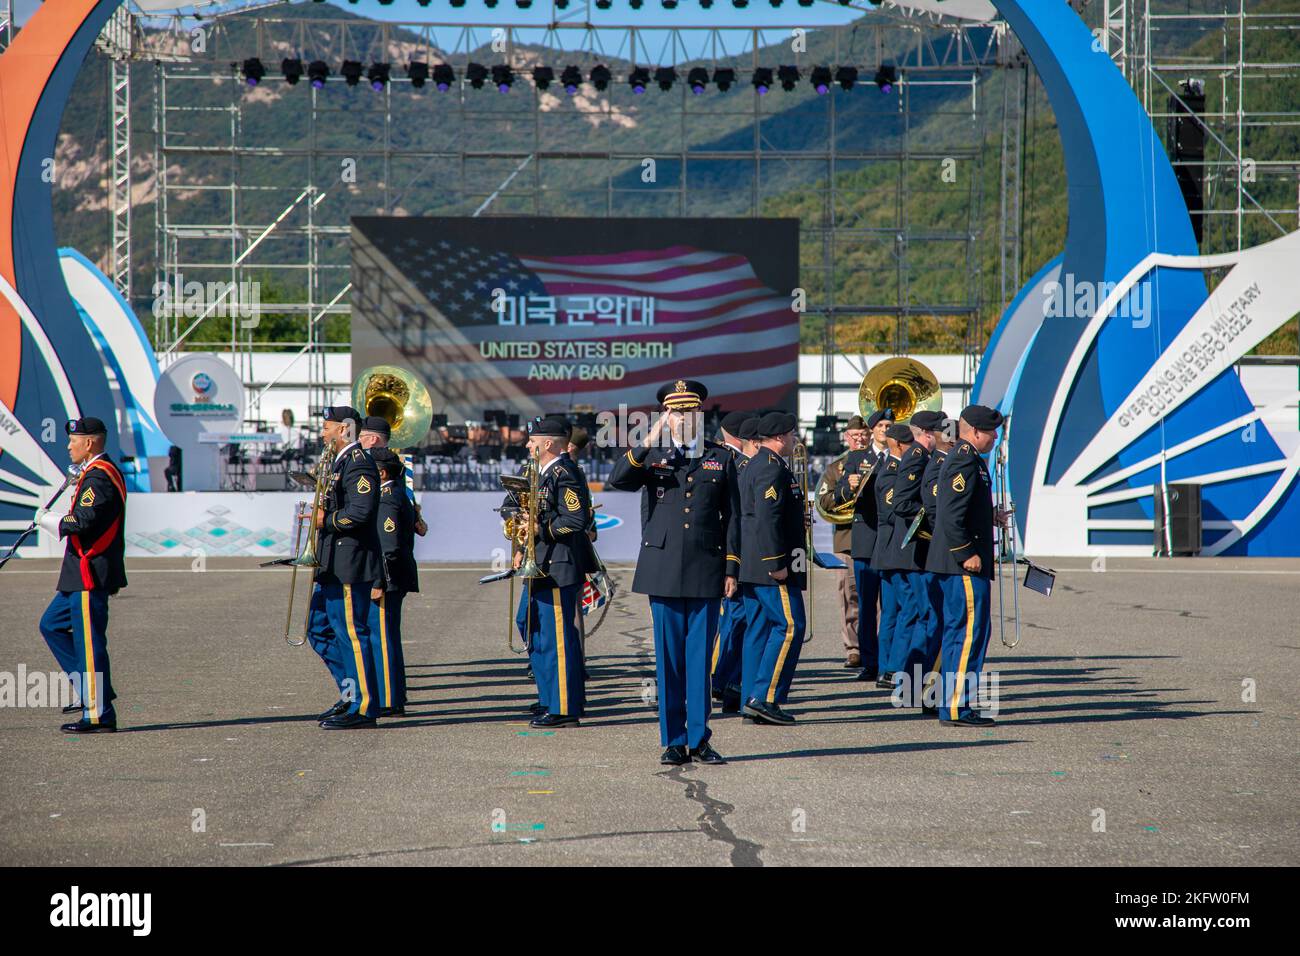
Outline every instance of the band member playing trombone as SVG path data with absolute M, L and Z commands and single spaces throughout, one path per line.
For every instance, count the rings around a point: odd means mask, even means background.
M 716 765 L 726 761 L 710 744 L 710 669 L 721 599 L 737 593 L 739 530 L 735 464 L 727 447 L 704 439 L 701 403 L 708 393 L 705 385 L 687 379 L 661 386 L 656 396 L 664 409 L 644 441 L 617 460 L 608 484 L 622 491 L 642 491 L 642 538 L 632 591 L 648 595 L 654 627 L 662 765 L 679 765 L 694 761 Z
M 927 569 L 937 574 L 943 594 L 942 691 L 939 713 L 941 724 L 983 726 L 995 722 L 976 713 L 974 698 L 990 635 L 990 583 L 994 574 L 993 529 L 995 518 L 1002 522 L 1003 516 L 994 512 L 991 479 L 983 458 L 993 447 L 1004 416 L 994 409 L 974 404 L 963 410 L 958 425 L 959 438 L 943 465 L 938 484 L 936 528 L 927 559 Z
M 81 719 L 61 726 L 63 734 L 84 734 L 116 731 L 116 716 L 107 647 L 108 598 L 127 585 L 124 564 L 125 483 L 118 468 L 105 454 L 106 427 L 100 419 L 87 417 L 65 423 L 71 462 L 82 467 L 74 487 L 71 510 L 63 516 L 41 509 L 35 517 L 36 525 L 56 538 L 66 538 L 66 548 L 55 595 L 40 621 L 40 630 L 63 672 L 71 677 L 80 702 L 63 709 L 65 713 L 81 711 Z
M 529 503 L 535 514 L 516 518 L 525 528 L 531 523 L 534 536 L 537 567 L 542 577 L 528 579 L 517 620 L 529 652 L 540 700 L 531 726 L 541 728 L 577 726 L 585 708 L 585 685 L 583 651 L 577 624 L 578 604 L 585 575 L 596 570 L 595 556 L 587 533 L 591 509 L 590 492 L 566 450 L 572 427 L 563 417 L 535 418 L 529 425 L 528 447 L 539 469 L 537 501 Z M 520 569 L 526 552 L 515 554 L 514 565 Z
M 373 728 L 379 705 L 375 698 L 374 640 L 368 624 L 374 583 L 384 578 L 376 522 L 380 483 L 377 467 L 355 438 L 362 421 L 355 408 L 335 406 L 323 409 L 322 439 L 336 451 L 327 494 L 314 518 L 319 532 L 319 564 L 312 593 L 307 634 L 310 644 L 325 663 L 340 690 L 340 700 L 320 717 L 322 729 Z
M 374 651 L 375 689 L 379 717 L 404 716 L 406 699 L 405 665 L 401 637 L 402 606 L 407 593 L 419 592 L 418 571 L 414 556 L 415 510 L 403 486 L 405 465 L 395 453 L 386 447 L 377 447 L 370 454 L 379 470 L 381 479 L 376 521 L 381 548 L 383 574 L 370 593 L 372 601 L 368 623 Z
M 798 484 L 784 458 L 794 450 L 796 416 L 782 412 L 769 412 L 760 419 L 755 432 L 759 448 L 744 471 L 744 480 L 740 483 L 742 556 L 740 579 L 743 587 L 747 616 L 743 663 L 744 714 L 760 723 L 789 725 L 796 719 L 781 708 L 788 694 L 803 643 L 805 620 L 803 592 L 812 556 L 805 553 L 806 543 L 805 509 Z

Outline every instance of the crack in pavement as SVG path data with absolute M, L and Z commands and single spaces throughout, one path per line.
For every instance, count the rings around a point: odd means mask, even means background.
M 735 806 L 709 796 L 704 780 L 686 777 L 682 766 L 654 774 L 685 785 L 685 798 L 699 804 L 703 809 L 697 820 L 700 832 L 709 838 L 727 844 L 730 848 L 731 866 L 742 867 L 760 867 L 764 865 L 759 854 L 765 848 L 760 844 L 739 838 L 723 819 L 735 810 Z

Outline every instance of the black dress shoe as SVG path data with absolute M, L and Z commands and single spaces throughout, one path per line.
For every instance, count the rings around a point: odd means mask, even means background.
M 981 727 L 995 725 L 995 720 L 972 713 L 962 717 L 957 720 L 951 720 L 940 718 L 940 723 L 947 726 L 964 726 Z
M 660 759 L 660 763 L 664 765 L 679 766 L 690 762 L 691 758 L 686 747 L 679 745 L 674 745 L 665 749 Z
M 534 674 L 533 669 L 530 665 L 527 669 L 526 675 L 528 679 L 534 679 Z
M 530 704 L 527 711 L 534 716 L 539 716 L 546 713 L 546 707 L 539 702 L 535 702 Z
M 711 696 L 714 701 L 719 702 L 724 702 L 726 691 L 724 687 L 715 685 L 711 689 Z
M 857 675 L 855 679 L 860 681 L 869 682 L 875 682 L 878 678 L 877 674 L 874 670 L 863 668 Z
M 340 700 L 329 709 L 318 716 L 318 721 L 324 721 L 329 719 L 346 713 L 349 709 L 349 705 L 346 701 Z
M 729 691 L 723 694 L 722 700 L 721 711 L 724 714 L 735 714 L 740 712 L 741 708 L 741 700 L 739 692 Z
M 62 708 L 62 714 L 68 714 L 77 713 L 83 711 L 83 705 L 79 702 L 74 704 L 70 704 Z
M 577 716 L 567 715 L 560 715 L 547 713 L 530 721 L 530 726 L 541 729 L 553 729 L 563 727 L 575 727 L 580 726 L 580 720 Z
M 363 716 L 358 713 L 340 715 L 321 721 L 320 726 L 324 729 L 351 729 L 372 728 L 376 726 L 375 716 Z
M 893 673 L 888 672 L 880 675 L 876 682 L 876 688 L 892 690 L 895 685 Z
M 755 698 L 751 698 L 744 706 L 744 713 L 754 718 L 755 722 L 777 725 L 789 725 L 794 723 L 795 719 L 775 705 L 759 701 Z
M 938 708 L 924 705 L 922 705 L 921 710 L 924 715 L 937 715 L 938 711 Z
M 403 717 L 406 715 L 404 707 L 390 707 L 380 709 L 376 715 L 381 718 L 392 717 Z
M 116 721 L 102 721 L 98 723 L 94 723 L 84 718 L 78 721 L 61 725 L 60 729 L 62 733 L 72 735 L 116 732 Z
M 691 759 L 706 764 L 726 764 L 725 758 L 720 754 L 706 741 L 701 746 L 691 749 L 690 754 Z

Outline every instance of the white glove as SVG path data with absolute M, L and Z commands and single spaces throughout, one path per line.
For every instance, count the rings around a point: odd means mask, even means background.
M 49 511 L 45 509 L 40 509 L 35 516 L 35 520 L 38 527 L 45 531 L 55 538 L 59 538 L 59 526 L 62 519 L 62 516 Z

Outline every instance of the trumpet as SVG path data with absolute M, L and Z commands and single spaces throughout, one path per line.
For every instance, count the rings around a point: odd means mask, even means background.
M 798 483 L 803 500 L 803 519 L 805 531 L 806 588 L 807 592 L 806 633 L 804 643 L 811 641 L 814 629 L 813 624 L 814 572 L 815 554 L 813 546 L 812 519 L 812 506 L 808 488 L 809 469 L 808 448 L 803 441 L 797 440 L 791 455 L 792 471 Z
M 315 483 L 312 503 L 300 502 L 295 506 L 293 542 L 302 542 L 302 546 L 294 558 L 274 563 L 288 563 L 292 568 L 284 638 L 290 646 L 300 646 L 306 643 L 310 617 L 310 602 L 304 619 L 302 637 L 295 642 L 292 633 L 293 607 L 296 588 L 296 579 L 299 568 L 319 569 L 319 531 L 316 526 L 316 514 L 321 506 L 332 479 L 335 450 L 327 444 L 312 473 Z

